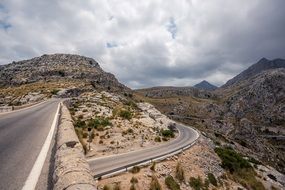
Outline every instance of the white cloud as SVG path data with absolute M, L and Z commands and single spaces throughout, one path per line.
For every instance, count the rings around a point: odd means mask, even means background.
M 0 65 L 16 60 L 25 59 L 49 53 L 75 53 L 92 57 L 97 60 L 104 69 L 115 74 L 119 80 L 131 87 L 144 87 L 156 85 L 191 85 L 204 79 L 219 85 L 262 57 L 274 58 L 279 57 L 284 57 L 285 41 L 285 15 L 283 8 L 285 4 L 284 0 L 278 0 L 271 2 L 264 0 L 241 1 L 225 0 L 211 0 L 201 1 L 197 0 L 165 1 L 159 0 L 153 1 L 149 0 L 139 1 L 130 0 L 126 1 L 108 0 L 104 1 L 92 0 L 52 0 L 48 1 L 40 0 L 1 0 L 0 5 Z

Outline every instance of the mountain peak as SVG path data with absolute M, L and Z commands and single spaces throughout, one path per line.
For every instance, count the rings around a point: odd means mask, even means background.
M 215 90 L 217 87 L 214 85 L 213 85 L 207 81 L 205 80 L 204 80 L 199 83 L 193 86 L 196 88 L 204 90 Z
M 278 58 L 280 59 L 269 60 L 265 58 L 262 58 L 256 63 L 252 65 L 248 68 L 233 78 L 226 82 L 226 84 L 221 87 L 227 87 L 252 77 L 266 70 L 273 69 L 281 68 L 285 68 L 285 60 Z

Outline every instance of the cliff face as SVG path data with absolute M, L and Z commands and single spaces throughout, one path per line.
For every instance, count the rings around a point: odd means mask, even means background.
M 65 81 L 78 81 L 82 82 L 91 83 L 95 88 L 104 89 L 115 90 L 113 91 L 127 89 L 125 86 L 118 82 L 114 75 L 103 71 L 98 64 L 94 59 L 82 56 L 77 55 L 63 54 L 54 54 L 50 55 L 45 55 L 31 59 L 11 63 L 0 67 L 0 87 L 16 86 L 38 82 Z

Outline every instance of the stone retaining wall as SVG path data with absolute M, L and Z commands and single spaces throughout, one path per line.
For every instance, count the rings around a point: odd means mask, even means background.
M 88 190 L 96 190 L 95 182 L 88 164 L 86 160 L 83 152 L 83 148 L 75 132 L 70 113 L 66 106 L 62 103 L 61 110 L 61 114 L 59 122 L 57 137 L 56 151 L 55 160 L 55 168 L 53 177 L 54 181 L 54 190 L 77 190 L 81 189 Z

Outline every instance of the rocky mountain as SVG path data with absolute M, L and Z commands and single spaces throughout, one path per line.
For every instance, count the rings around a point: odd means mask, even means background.
M 163 98 L 179 96 L 191 96 L 201 98 L 216 98 L 216 95 L 210 92 L 205 90 L 201 90 L 193 87 L 176 87 L 166 86 L 162 86 L 160 87 L 154 87 L 150 88 L 142 89 L 135 90 L 135 92 L 140 94 L 146 97 L 155 98 Z
M 113 74 L 105 72 L 101 69 L 99 65 L 94 59 L 82 56 L 77 55 L 65 54 L 53 54 L 51 55 L 45 55 L 31 59 L 17 62 L 13 62 L 9 64 L 0 67 L 0 87 L 10 87 L 33 83 L 38 82 L 52 82 L 75 81 L 83 83 L 88 83 L 92 85 L 95 89 L 106 89 L 115 91 L 119 91 L 129 89 L 117 81 Z
M 235 84 L 247 79 L 254 76 L 255 75 L 269 69 L 284 68 L 285 68 L 285 60 L 283 59 L 279 59 L 269 60 L 265 58 L 263 58 L 254 64 L 244 71 L 239 74 L 233 78 L 226 82 L 226 84 L 222 86 L 223 88 L 228 87 Z
M 217 89 L 217 86 L 213 85 L 207 81 L 205 80 L 204 80 L 199 83 L 193 86 L 196 88 L 203 90 L 211 90 L 209 91 Z

